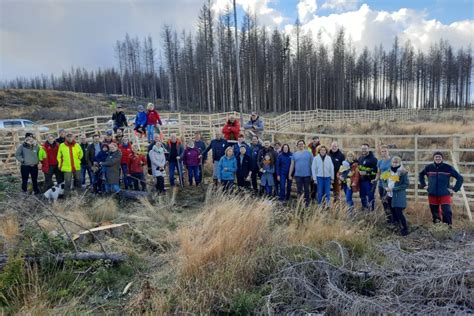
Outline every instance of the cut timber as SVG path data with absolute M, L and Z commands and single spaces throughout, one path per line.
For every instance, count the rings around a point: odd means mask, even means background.
M 97 238 L 102 239 L 105 235 L 109 235 L 112 237 L 118 237 L 123 234 L 125 230 L 131 229 L 130 223 L 121 223 L 119 224 L 114 224 L 97 227 L 86 231 L 81 232 L 73 237 L 73 241 L 84 242 L 90 242 Z
M 39 262 L 45 259 L 49 259 L 58 262 L 63 262 L 67 260 L 88 261 L 105 260 L 109 260 L 114 263 L 122 262 L 128 259 L 127 255 L 123 253 L 119 253 L 113 252 L 109 253 L 97 252 L 80 252 L 76 253 L 56 254 L 52 254 L 41 256 L 27 256 L 23 257 L 24 260 L 30 262 Z M 0 254 L 0 269 L 7 263 L 8 259 L 8 254 Z

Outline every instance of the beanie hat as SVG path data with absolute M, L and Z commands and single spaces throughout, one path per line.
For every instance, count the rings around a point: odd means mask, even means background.
M 25 135 L 25 138 L 32 137 L 34 137 L 33 133 L 29 132 L 28 131 Z
M 444 157 L 441 151 L 436 151 L 435 153 L 434 151 L 433 157 L 438 155 L 442 157 L 443 159 Z

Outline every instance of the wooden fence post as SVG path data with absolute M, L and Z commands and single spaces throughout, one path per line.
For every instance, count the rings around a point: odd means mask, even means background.
M 419 161 L 418 154 L 418 134 L 415 134 L 414 139 L 414 159 L 415 167 L 414 165 L 415 171 L 415 180 L 414 189 L 415 199 L 415 203 L 418 203 L 418 180 L 419 168 L 419 164 L 418 159 Z
M 98 128 L 98 121 L 97 116 L 94 116 L 94 131 L 97 132 Z
M 453 146 L 452 144 L 453 148 L 452 151 L 453 155 L 453 159 L 457 161 L 456 162 L 460 161 L 459 148 L 460 150 L 460 135 L 453 135 L 453 141 L 452 139 Z

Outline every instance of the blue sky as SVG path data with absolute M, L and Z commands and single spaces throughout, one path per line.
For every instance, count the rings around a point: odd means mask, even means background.
M 195 31 L 200 8 L 208 0 L 0 0 L 0 79 L 12 79 L 18 76 L 28 77 L 40 74 L 60 73 L 71 66 L 92 69 L 117 66 L 113 47 L 118 39 L 123 39 L 126 33 L 141 38 L 151 35 L 158 50 L 156 60 L 160 61 L 159 50 L 162 45 L 162 25 L 168 24 L 180 31 L 184 29 L 191 32 Z M 236 0 L 240 12 L 246 11 L 256 13 L 259 23 L 272 28 L 278 28 L 291 35 L 296 18 L 300 17 L 303 31 L 314 35 L 321 31 L 323 43 L 330 44 L 339 29 L 344 26 L 347 35 L 356 50 L 381 44 L 386 47 L 392 44 L 394 36 L 398 36 L 402 43 L 409 40 L 415 48 L 423 50 L 445 38 L 456 48 L 474 46 L 474 0 L 365 0 Z M 211 0 L 212 9 L 218 15 L 226 5 L 232 4 L 232 0 Z

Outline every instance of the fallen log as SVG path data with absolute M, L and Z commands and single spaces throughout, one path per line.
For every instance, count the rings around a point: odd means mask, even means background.
M 83 243 L 91 242 L 95 240 L 104 238 L 104 236 L 119 237 L 127 230 L 131 228 L 129 223 L 122 223 L 116 224 L 105 225 L 94 228 L 81 232 L 77 235 L 73 236 L 73 240 L 78 242 Z
M 114 263 L 118 263 L 128 260 L 128 254 L 113 252 L 109 253 L 97 252 L 79 252 L 77 253 L 53 254 L 48 254 L 37 256 L 32 256 L 28 255 L 23 257 L 24 260 L 28 262 L 39 262 L 46 259 L 52 260 L 59 263 L 69 260 L 85 261 L 108 260 Z M 8 261 L 8 254 L 0 254 L 0 270 Z

